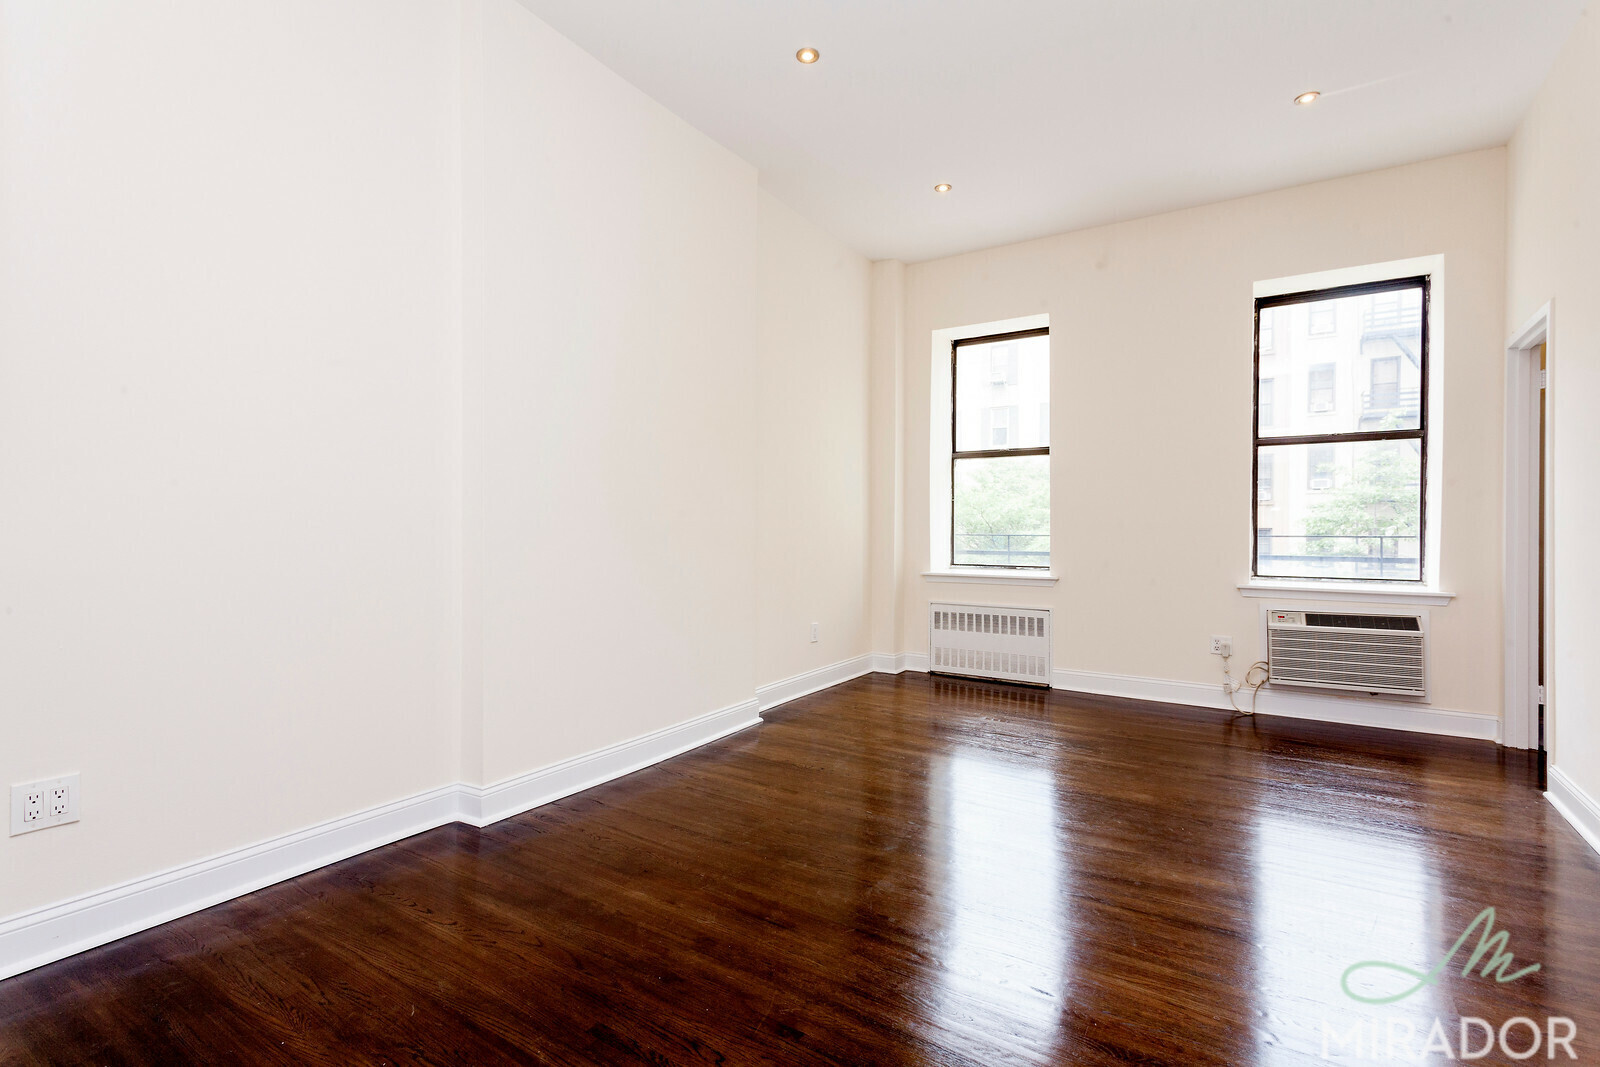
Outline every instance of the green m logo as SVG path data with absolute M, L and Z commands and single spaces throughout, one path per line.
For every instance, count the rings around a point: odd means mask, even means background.
M 1435 984 L 1438 978 L 1467 941 L 1476 928 L 1479 933 L 1478 945 L 1459 972 L 1466 977 L 1482 959 L 1481 976 L 1493 976 L 1498 983 L 1510 982 L 1540 969 L 1540 964 L 1534 963 L 1507 974 L 1507 970 L 1516 960 L 1506 949 L 1509 934 L 1505 931 L 1494 931 L 1496 913 L 1494 907 L 1486 907 L 1466 927 L 1444 958 L 1426 974 L 1400 964 L 1383 961 L 1364 961 L 1353 964 L 1341 976 L 1341 986 L 1346 995 L 1355 1001 L 1377 1005 L 1390 1004 L 1406 999 L 1425 986 Z M 1358 973 L 1376 970 L 1398 973 L 1415 981 L 1410 987 L 1389 996 L 1366 996 L 1352 990 L 1349 980 Z

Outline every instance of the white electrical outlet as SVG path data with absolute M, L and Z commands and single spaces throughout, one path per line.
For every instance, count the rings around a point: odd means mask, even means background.
M 1210 641 L 1210 654 L 1224 656 L 1232 656 L 1232 650 L 1231 637 L 1222 635 L 1212 635 Z
M 60 778 L 11 786 L 11 836 L 77 821 L 79 817 L 79 776 L 75 774 Z
M 810 626 L 810 640 L 813 644 L 819 641 L 819 623 L 813 622 Z

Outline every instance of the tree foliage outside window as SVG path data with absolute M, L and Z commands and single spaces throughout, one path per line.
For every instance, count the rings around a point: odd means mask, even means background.
M 1306 524 L 1309 551 L 1319 555 L 1371 556 L 1381 541 L 1390 544 L 1417 539 L 1421 533 L 1421 509 L 1420 451 L 1408 441 L 1358 450 L 1349 481 L 1322 494 L 1311 509 Z
M 1043 566 L 1049 563 L 1050 490 L 1048 475 L 1048 456 L 968 460 L 958 465 L 956 490 L 954 494 L 954 528 L 957 532 L 956 562 L 965 566 L 1003 559 L 1011 566 Z

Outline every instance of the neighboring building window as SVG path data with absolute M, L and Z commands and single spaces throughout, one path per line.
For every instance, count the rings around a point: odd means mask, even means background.
M 1336 456 L 1334 445 L 1314 445 L 1307 448 L 1307 488 L 1314 491 L 1334 489 Z
M 1260 311 L 1258 319 L 1259 339 L 1259 345 L 1261 353 L 1270 353 L 1274 351 L 1274 339 L 1275 335 L 1274 326 L 1275 313 L 1270 307 Z
M 983 439 L 987 448 L 1008 448 L 1011 442 L 1017 439 L 1020 408 L 1016 405 L 991 407 L 985 410 Z
M 1308 333 L 1313 336 L 1323 336 L 1335 333 L 1337 324 L 1337 312 L 1335 306 L 1331 304 L 1314 306 L 1308 310 Z
M 1400 356 L 1388 356 L 1373 359 L 1371 363 L 1370 380 L 1369 407 L 1374 410 L 1394 408 L 1399 404 L 1400 384 Z
M 1337 369 L 1334 363 L 1323 363 L 1310 367 L 1308 378 L 1308 410 L 1312 413 L 1320 414 L 1334 412 L 1335 404 Z
M 1049 340 L 1047 328 L 1011 334 L 958 340 L 952 344 L 951 561 L 954 565 L 1047 569 L 1050 562 L 1050 501 L 1048 413 L 1049 387 Z M 1038 420 L 1022 419 L 1022 412 L 1038 412 Z
M 1255 432 L 1255 575 L 1263 577 L 1420 581 L 1424 574 L 1425 473 L 1427 466 L 1428 278 L 1418 277 L 1258 299 L 1258 322 L 1267 322 L 1266 309 L 1304 304 L 1310 331 L 1332 335 L 1316 347 L 1316 363 L 1297 351 L 1271 356 L 1264 378 L 1261 351 L 1257 352 L 1257 410 Z M 1295 380 L 1303 374 L 1309 394 L 1306 406 L 1274 404 L 1275 380 Z M 1363 380 L 1369 385 L 1361 403 L 1336 404 L 1336 386 L 1342 379 L 1358 391 Z M 1305 491 L 1277 492 L 1275 474 L 1281 471 L 1288 480 L 1304 476 Z M 1321 325 L 1346 323 L 1343 334 Z
M 1018 347 L 1016 343 L 998 344 L 990 355 L 989 363 L 991 384 L 997 386 L 1007 386 L 1015 384 L 1018 366 Z

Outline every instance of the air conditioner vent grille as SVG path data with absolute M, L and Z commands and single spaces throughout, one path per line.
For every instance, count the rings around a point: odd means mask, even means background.
M 933 672 L 1031 683 L 1047 686 L 1051 683 L 1049 610 L 935 603 L 930 605 L 930 668 Z
M 1426 629 L 1421 616 L 1391 616 L 1285 611 L 1268 612 L 1268 643 L 1269 681 L 1273 683 L 1397 695 L 1426 696 Z

